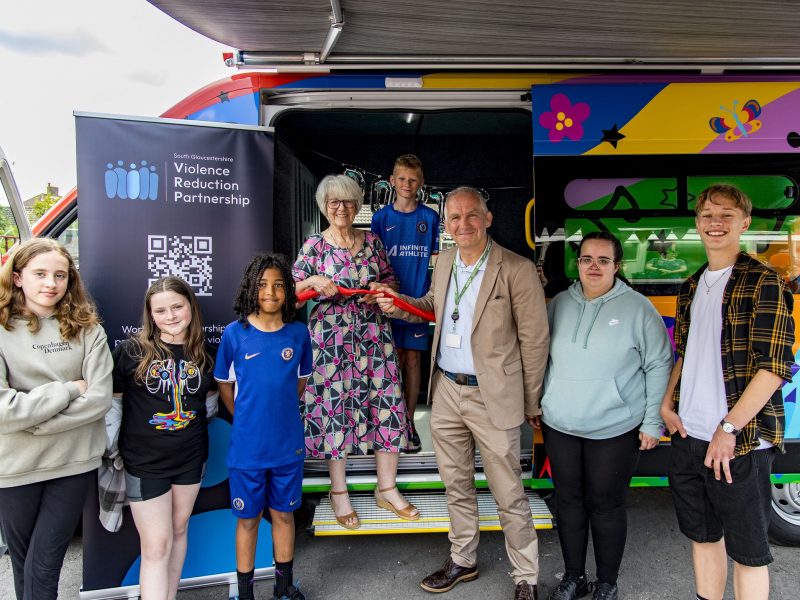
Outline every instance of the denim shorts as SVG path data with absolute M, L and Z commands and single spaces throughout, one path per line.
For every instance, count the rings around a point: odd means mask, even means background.
M 172 485 L 192 485 L 200 483 L 205 475 L 206 467 L 205 462 L 187 471 L 171 477 L 161 478 L 141 478 L 135 476 L 124 470 L 124 474 L 126 485 L 126 494 L 130 502 L 136 502 L 149 500 L 163 495 L 171 490 Z
M 723 475 L 719 482 L 715 479 L 713 469 L 706 467 L 704 461 L 709 443 L 692 437 L 683 438 L 673 434 L 669 475 L 669 479 L 680 529 L 685 536 L 698 543 L 716 542 L 724 537 L 727 554 L 736 562 L 746 566 L 764 566 L 772 562 L 768 539 L 768 530 L 771 508 L 771 489 L 770 472 L 776 449 L 772 448 L 751 451 L 730 461 L 730 469 L 733 483 L 728 484 Z

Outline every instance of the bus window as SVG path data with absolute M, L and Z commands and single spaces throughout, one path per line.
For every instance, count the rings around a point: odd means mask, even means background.
M 0 184 L 0 254 L 4 255 L 19 239 L 19 233 L 15 218 L 11 210 L 9 199 L 4 186 Z
M 564 192 L 565 203 L 571 208 L 584 211 L 656 210 L 660 208 L 677 208 L 675 197 L 677 190 L 677 180 L 673 178 L 618 178 L 614 179 L 578 179 L 568 182 Z
M 648 295 L 674 295 L 684 278 L 694 273 L 706 262 L 706 256 L 695 226 L 695 204 L 698 195 L 711 184 L 723 182 L 737 186 L 751 198 L 753 204 L 752 221 L 749 231 L 742 236 L 742 250 L 773 268 L 791 283 L 794 291 L 800 290 L 800 224 L 793 213 L 799 195 L 796 168 L 785 170 L 791 174 L 761 174 L 777 170 L 766 165 L 767 157 L 729 156 L 725 165 L 717 158 L 679 156 L 639 157 L 614 157 L 614 162 L 586 157 L 556 157 L 538 158 L 535 170 L 537 203 L 535 220 L 540 254 L 552 242 L 564 241 L 564 275 L 573 280 L 578 277 L 576 261 L 579 240 L 591 231 L 609 231 L 622 242 L 624 253 L 622 271 L 630 283 Z M 590 175 L 604 174 L 612 176 L 574 178 L 575 173 Z M 654 176 L 630 177 L 642 172 Z M 747 166 L 736 164 L 749 161 Z
M 74 259 L 76 265 L 79 269 L 79 246 L 78 241 L 79 237 L 79 224 L 77 219 L 73 221 L 58 235 L 57 240 L 67 249 Z

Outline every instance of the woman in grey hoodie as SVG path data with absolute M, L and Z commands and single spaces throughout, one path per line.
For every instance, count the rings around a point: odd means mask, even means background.
M 594 587 L 594 600 L 614 600 L 618 597 L 617 578 L 625 546 L 627 517 L 625 506 L 626 492 L 641 451 L 656 447 L 663 425 L 658 412 L 673 362 L 672 348 L 661 316 L 646 298 L 629 287 L 621 277 L 622 246 L 618 240 L 607 232 L 592 232 L 581 240 L 578 261 L 580 280 L 554 298 L 548 306 L 551 343 L 542 401 L 543 434 L 555 488 L 559 538 L 565 563 L 565 574 L 550 600 L 569 600 L 587 595 Z M 595 553 L 597 581 L 593 586 L 586 579 L 585 564 L 590 526 Z
M 72 258 L 63 246 L 51 239 L 33 239 L 17 247 L 0 272 L 0 527 L 9 549 L 17 600 L 56 600 L 58 592 L 58 581 L 64 556 L 79 519 L 87 490 L 105 448 L 104 416 L 110 407 L 112 361 L 104 332 L 91 301 L 85 291 Z

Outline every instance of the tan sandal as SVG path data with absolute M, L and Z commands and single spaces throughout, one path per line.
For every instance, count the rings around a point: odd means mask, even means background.
M 335 514 L 335 510 L 331 495 L 338 495 L 349 494 L 349 490 L 337 491 L 329 490 L 328 494 L 328 498 L 335 517 L 339 525 L 348 530 L 354 530 L 360 528 L 361 524 L 358 514 L 354 511 L 344 516 L 339 516 Z M 347 524 L 350 519 L 355 519 L 355 524 Z
M 401 519 L 409 521 L 417 521 L 420 517 L 420 512 L 413 504 L 409 503 L 405 507 L 398 509 L 390 502 L 384 499 L 381 494 L 397 488 L 397 485 L 386 488 L 380 489 L 376 486 L 374 494 L 375 494 L 376 503 L 378 507 L 392 512 Z

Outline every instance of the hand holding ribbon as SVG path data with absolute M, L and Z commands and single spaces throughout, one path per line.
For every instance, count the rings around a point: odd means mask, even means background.
M 398 297 L 398 296 L 390 292 L 384 291 L 364 289 L 354 289 L 337 286 L 339 293 L 344 296 L 349 297 L 359 295 L 381 295 L 392 298 L 395 305 L 402 310 L 431 322 L 435 321 L 435 315 L 431 312 L 421 310 Z M 298 302 L 304 302 L 317 297 L 320 294 L 313 289 L 308 289 L 297 294 L 297 298 Z

